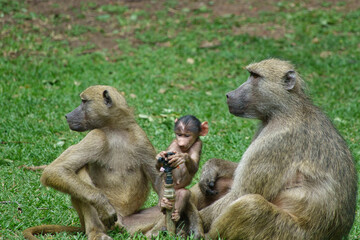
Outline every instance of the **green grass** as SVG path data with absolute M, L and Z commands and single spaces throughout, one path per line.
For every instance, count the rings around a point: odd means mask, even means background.
M 345 13 L 336 10 L 336 6 L 346 6 L 346 1 L 336 5 L 323 1 L 323 9 L 307 7 L 299 3 L 291 5 L 285 2 L 275 4 L 275 11 L 262 11 L 257 18 L 231 15 L 215 16 L 212 10 L 212 2 L 194 9 L 182 7 L 176 8 L 180 1 L 170 0 L 160 9 L 153 13 L 119 5 L 82 4 L 71 11 L 80 22 L 91 13 L 96 15 L 92 19 L 97 25 L 88 25 L 84 22 L 73 23 L 68 13 L 51 16 L 29 11 L 29 7 L 22 1 L 0 1 L 0 121 L 0 239 L 22 239 L 22 229 L 35 225 L 46 224 L 79 225 L 77 214 L 71 207 L 69 197 L 52 189 L 41 186 L 39 179 L 41 173 L 24 170 L 18 166 L 48 164 L 69 146 L 78 142 L 84 135 L 69 130 L 64 115 L 80 104 L 79 93 L 90 85 L 103 84 L 114 86 L 125 93 L 128 103 L 134 108 L 138 122 L 148 135 L 157 150 L 164 150 L 174 136 L 171 131 L 174 118 L 187 114 L 194 114 L 202 121 L 210 121 L 210 134 L 203 138 L 204 145 L 201 165 L 208 159 L 214 157 L 238 161 L 249 144 L 257 125 L 256 121 L 237 118 L 229 114 L 226 104 L 225 93 L 237 87 L 248 77 L 243 67 L 249 63 L 271 57 L 276 57 L 292 61 L 308 84 L 308 91 L 315 103 L 327 113 L 348 143 L 357 163 L 360 156 L 359 137 L 360 117 L 360 24 L 360 8 Z M 118 45 L 117 51 L 99 49 L 91 42 L 74 46 L 73 41 L 84 41 L 87 33 L 100 34 L 113 38 Z M 360 235 L 360 217 L 358 211 L 349 239 L 358 239 Z M 255 26 L 255 30 L 260 28 L 265 32 L 255 36 L 250 30 L 235 34 L 235 30 L 245 27 Z M 66 28 L 61 32 L 45 28 L 44 24 L 50 26 L 63 26 L 60 24 L 72 24 L 72 28 Z M 153 206 L 157 200 L 153 192 L 144 207 Z M 116 239 L 126 239 L 131 237 L 114 232 L 110 235 Z M 66 234 L 58 234 L 50 239 L 71 238 Z M 202 47 L 203 42 L 218 43 L 211 47 Z M 280 28 L 284 31 L 277 34 L 265 34 Z M 70 239 L 86 239 L 85 235 L 80 234 Z M 52 9 L 59 10 L 58 4 L 52 4 Z M 197 173 L 194 183 L 200 178 Z

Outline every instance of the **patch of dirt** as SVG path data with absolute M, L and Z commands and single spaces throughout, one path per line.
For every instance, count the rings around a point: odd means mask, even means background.
M 311 0 L 303 1 L 297 0 L 292 2 L 271 0 L 266 1 L 260 0 L 172 0 L 94 0 L 87 0 L 83 1 L 75 0 L 64 0 L 60 1 L 52 0 L 26 0 L 28 11 L 44 17 L 39 18 L 27 19 L 23 26 L 26 31 L 35 31 L 50 37 L 54 40 L 65 40 L 69 42 L 70 47 L 76 47 L 83 46 L 88 49 L 87 51 L 95 51 L 99 49 L 106 49 L 110 52 L 119 53 L 118 44 L 117 39 L 127 39 L 135 46 L 141 42 L 134 36 L 139 27 L 136 23 L 129 25 L 120 25 L 118 20 L 100 9 L 101 5 L 126 6 L 127 10 L 123 12 L 124 17 L 130 18 L 135 13 L 143 11 L 150 15 L 149 19 L 157 19 L 156 13 L 162 9 L 167 9 L 169 17 L 180 11 L 187 10 L 190 16 L 196 14 L 211 18 L 222 16 L 236 15 L 242 18 L 257 17 L 260 12 L 270 12 L 276 14 L 282 11 L 293 12 L 296 6 L 301 6 L 310 9 L 322 9 L 327 10 L 332 9 L 345 12 L 360 8 L 360 0 L 348 0 L 343 4 L 339 4 L 338 0 Z M 232 30 L 234 34 L 248 34 L 254 36 L 259 36 L 277 39 L 283 37 L 287 31 L 284 26 L 272 23 L 264 23 L 260 24 L 249 24 L 242 26 L 234 26 Z M 0 26 L 5 22 L 10 23 L 15 21 L 10 17 L 6 16 L 0 19 Z M 159 43 L 158 45 L 166 45 L 166 43 Z

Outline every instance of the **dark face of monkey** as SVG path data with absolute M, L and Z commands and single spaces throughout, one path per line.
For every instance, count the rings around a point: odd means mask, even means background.
M 107 121 L 104 121 L 108 112 L 112 106 L 112 100 L 109 94 L 109 90 L 104 90 L 99 94 L 98 98 L 90 99 L 86 96 L 94 94 L 87 94 L 87 92 L 91 92 L 92 88 L 90 88 L 82 92 L 80 96 L 82 100 L 81 104 L 71 112 L 65 115 L 66 118 L 69 125 L 70 129 L 76 131 L 81 132 L 97 128 L 101 128 L 100 122 L 103 123 Z M 95 116 L 94 113 L 99 113 Z
M 241 85 L 241 86 L 234 90 L 228 93 L 227 94 L 227 102 L 229 109 L 230 113 L 236 116 L 248 118 L 256 118 L 258 115 L 258 113 L 252 104 L 254 96 L 254 88 L 258 83 L 258 75 L 255 75 L 251 74 L 247 81 Z
M 83 110 L 84 106 L 82 105 L 86 104 L 84 102 L 76 108 L 71 112 L 65 115 L 66 118 L 69 126 L 71 130 L 81 132 L 88 130 L 89 130 L 85 123 L 84 122 L 85 116 L 85 111 Z

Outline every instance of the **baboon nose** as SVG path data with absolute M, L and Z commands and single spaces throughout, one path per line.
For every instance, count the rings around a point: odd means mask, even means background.
M 67 115 L 65 115 L 66 120 L 67 119 Z
M 226 94 L 227 99 L 230 97 L 228 96 L 230 95 Z

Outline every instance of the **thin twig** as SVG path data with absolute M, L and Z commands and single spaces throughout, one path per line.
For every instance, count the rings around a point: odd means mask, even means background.
M 17 141 L 1 141 L 1 144 L 8 144 L 12 143 L 21 144 L 35 144 L 33 142 L 29 142 Z

